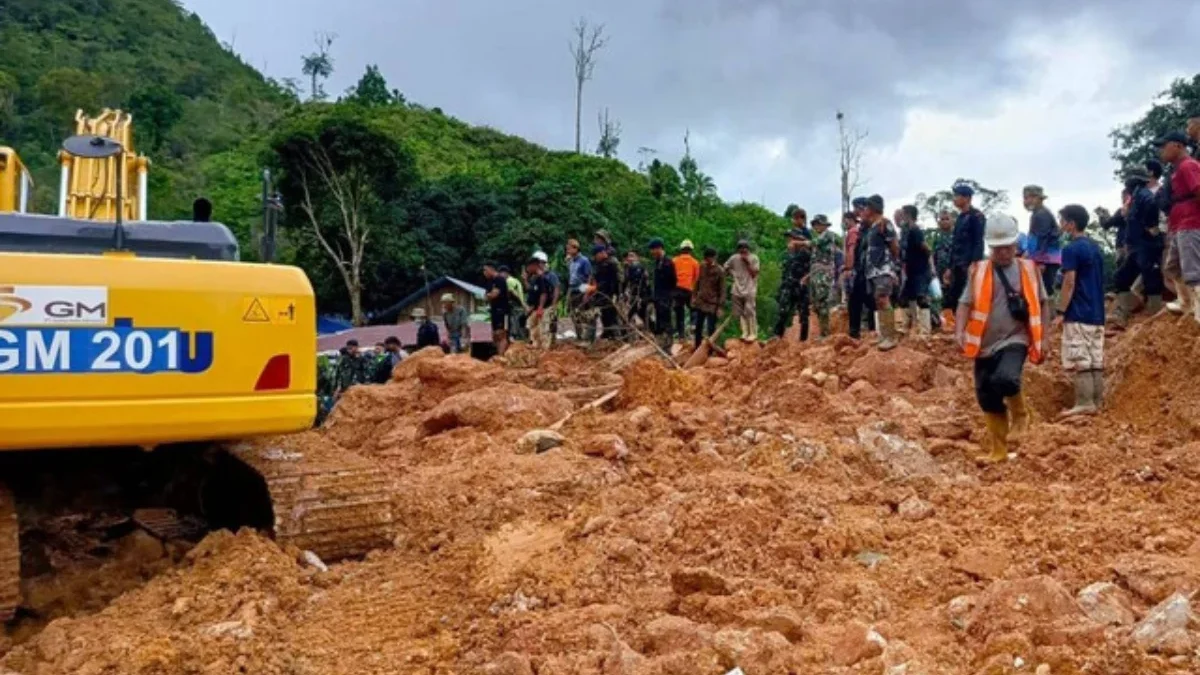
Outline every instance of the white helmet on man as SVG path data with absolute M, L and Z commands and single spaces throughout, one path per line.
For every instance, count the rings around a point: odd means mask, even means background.
M 540 250 L 533 253 L 533 259 L 538 261 L 544 263 L 548 262 L 548 257 L 546 253 Z
M 1019 227 L 1016 219 L 1008 214 L 997 214 L 988 218 L 986 225 L 985 236 L 986 244 L 990 247 L 1004 247 L 1016 244 L 1020 236 Z

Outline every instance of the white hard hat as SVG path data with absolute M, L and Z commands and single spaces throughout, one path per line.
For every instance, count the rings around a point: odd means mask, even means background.
M 543 263 L 548 262 L 548 258 L 546 253 L 542 251 L 538 251 L 533 254 L 533 258 L 538 261 Z
M 690 250 L 694 248 L 693 242 L 689 239 L 684 239 L 681 243 L 679 247 L 682 250 Z
M 455 302 L 455 296 L 450 293 L 446 293 L 441 296 L 441 302 L 446 303 L 451 303 Z
M 1015 245 L 1020 236 L 1017 220 L 1012 216 L 1005 214 L 997 214 L 988 218 L 986 225 L 985 242 L 990 247 L 1001 247 Z

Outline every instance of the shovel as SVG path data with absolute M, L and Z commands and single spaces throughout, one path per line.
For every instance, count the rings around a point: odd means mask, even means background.
M 705 339 L 699 347 L 692 354 L 684 365 L 684 369 L 690 369 L 702 366 L 706 363 L 715 347 L 714 341 L 722 334 L 731 318 L 731 315 L 725 318 L 718 326 L 711 336 Z

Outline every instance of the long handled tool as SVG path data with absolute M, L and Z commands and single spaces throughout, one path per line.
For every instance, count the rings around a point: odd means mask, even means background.
M 724 331 L 733 315 L 729 315 L 719 324 L 714 332 L 707 338 L 702 343 L 693 353 L 684 365 L 684 369 L 690 369 L 702 366 L 706 363 L 715 346 L 715 341 Z

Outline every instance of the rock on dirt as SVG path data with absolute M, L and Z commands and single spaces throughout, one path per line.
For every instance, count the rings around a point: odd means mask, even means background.
M 729 595 L 731 591 L 730 585 L 726 578 L 707 568 L 685 568 L 676 570 L 671 573 L 670 578 L 672 588 L 677 595 L 684 596 L 699 593 L 710 595 Z
M 1119 582 L 1147 603 L 1157 604 L 1177 592 L 1192 592 L 1200 588 L 1200 566 L 1193 561 L 1166 556 L 1134 553 L 1122 557 L 1111 567 Z
M 598 434 L 585 439 L 580 445 L 581 451 L 586 455 L 603 457 L 610 460 L 623 459 L 628 456 L 629 450 L 624 440 L 616 434 Z
M 525 454 L 535 454 L 542 453 L 554 448 L 562 446 L 565 442 L 565 436 L 555 431 L 543 429 L 536 429 L 525 434 L 518 442 L 518 452 Z
M 933 357 L 905 346 L 901 346 L 889 352 L 870 350 L 852 364 L 846 375 L 853 380 L 866 380 L 877 388 L 896 391 L 906 388 L 919 392 L 931 388 L 937 366 Z
M 933 516 L 934 512 L 934 506 L 928 502 L 915 496 L 912 496 L 907 498 L 898 505 L 897 510 L 898 515 L 903 519 L 916 522 L 924 520 Z
M 646 623 L 645 630 L 647 651 L 658 654 L 668 654 L 684 651 L 697 651 L 711 644 L 712 640 L 711 633 L 687 618 L 673 615 L 665 615 Z
M 994 580 L 1002 577 L 1011 564 L 1011 557 L 1006 551 L 991 547 L 971 547 L 960 552 L 951 563 L 951 568 L 965 573 L 976 579 L 985 580 Z
M 966 623 L 967 632 L 978 640 L 986 641 L 990 636 L 1016 632 L 1027 633 L 1039 628 L 1054 627 L 1086 619 L 1075 600 L 1060 583 L 1048 576 L 1039 576 L 1025 579 L 994 582 L 981 594 Z
M 1077 596 L 1078 603 L 1083 611 L 1091 620 L 1104 625 L 1129 625 L 1134 622 L 1135 617 L 1128 594 L 1123 590 L 1111 582 L 1097 582 L 1082 589 Z
M 866 660 L 882 655 L 887 642 L 881 635 L 869 626 L 859 621 L 852 621 L 841 630 L 832 645 L 831 658 L 835 664 L 847 667 L 852 666 Z
M 483 675 L 533 675 L 533 670 L 529 658 L 512 652 L 508 652 L 503 654 L 495 660 L 483 668 Z
M 1187 631 L 1190 622 L 1194 621 L 1190 602 L 1187 596 L 1178 593 L 1169 597 L 1149 612 L 1134 628 L 1131 638 L 1136 645 L 1148 651 L 1163 653 L 1171 656 L 1185 654 L 1191 651 L 1193 641 Z
M 529 428 L 552 423 L 568 415 L 573 407 L 569 401 L 556 393 L 536 390 L 520 385 L 506 385 L 473 390 L 452 396 L 444 400 L 422 418 L 421 427 L 424 434 L 430 436 L 460 427 L 473 427 L 487 431 L 498 431 L 506 428 L 521 427 Z
M 940 467 L 930 454 L 919 444 L 885 432 L 883 423 L 877 423 L 859 427 L 856 432 L 860 446 L 866 451 L 867 455 L 891 477 L 902 479 L 936 476 L 941 473 Z

